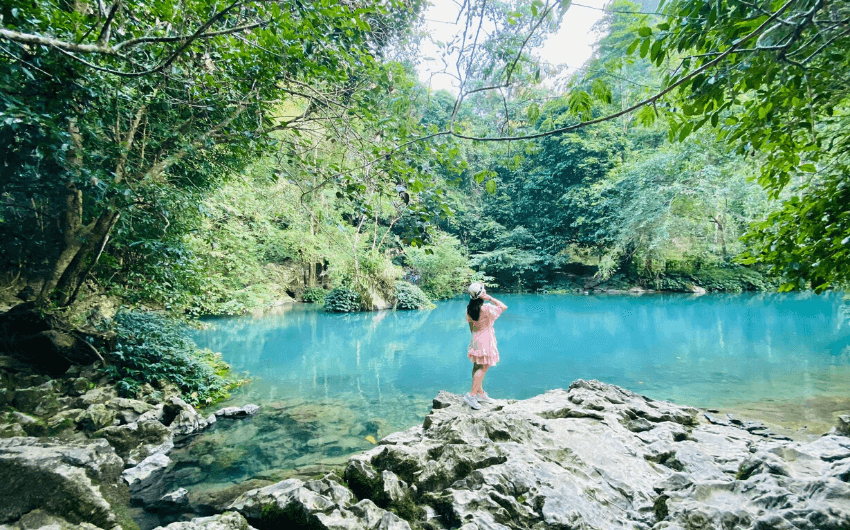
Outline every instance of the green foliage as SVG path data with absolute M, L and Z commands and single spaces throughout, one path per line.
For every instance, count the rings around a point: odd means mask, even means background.
M 665 272 L 649 277 L 645 277 L 642 282 L 647 287 L 658 290 L 692 292 L 694 286 L 700 286 L 710 292 L 770 291 L 776 289 L 777 283 L 755 270 L 737 265 L 720 266 L 714 265 L 695 267 L 688 263 L 683 269 L 672 265 Z
M 657 31 L 644 32 L 642 48 L 650 44 L 660 57 L 680 57 L 679 66 L 663 79 L 666 86 L 677 84 L 678 99 L 667 107 L 671 139 L 681 140 L 707 124 L 740 155 L 751 155 L 759 160 L 758 182 L 775 198 L 785 199 L 765 220 L 754 223 L 746 241 L 755 247 L 744 257 L 745 264 L 762 263 L 786 279 L 783 290 L 809 287 L 819 291 L 849 283 L 850 231 L 847 180 L 850 145 L 850 95 L 845 88 L 850 84 L 850 36 L 846 29 L 850 5 L 809 0 L 793 2 L 771 1 L 757 5 L 744 0 L 705 2 L 701 0 L 675 0 L 665 5 L 665 18 Z M 710 61 L 721 61 L 715 68 Z
M 440 232 L 434 236 L 427 247 L 411 247 L 406 250 L 406 262 L 409 267 L 408 277 L 412 275 L 418 277 L 416 283 L 431 299 L 445 299 L 450 298 L 464 291 L 472 280 L 473 271 L 468 267 L 469 260 L 459 241 L 456 237 Z
M 313 288 L 309 288 L 305 290 L 302 296 L 303 302 L 308 303 L 323 303 L 329 291 L 321 288 L 315 287 Z
M 327 293 L 325 297 L 325 310 L 329 312 L 355 312 L 361 310 L 361 297 L 355 290 L 344 287 L 336 287 Z
M 243 383 L 230 375 L 229 368 L 218 355 L 208 350 L 199 350 L 191 339 L 184 325 L 174 320 L 152 312 L 120 310 L 115 316 L 111 324 L 116 336 L 115 345 L 111 353 L 106 371 L 116 382 L 117 388 L 122 395 L 134 396 L 141 385 L 147 383 L 159 387 L 166 382 L 175 384 L 180 390 L 184 400 L 194 405 L 214 403 L 228 396 L 228 391 Z
M 398 309 L 410 310 L 417 309 L 431 309 L 435 307 L 426 294 L 417 286 L 405 281 L 397 281 L 395 284 L 395 307 Z
M 76 296 L 78 287 L 105 251 L 121 274 L 142 273 L 121 258 L 137 245 L 164 237 L 177 242 L 188 227 L 179 218 L 196 215 L 203 194 L 266 153 L 300 149 L 306 136 L 324 136 L 310 122 L 332 101 L 332 119 L 350 126 L 354 116 L 377 123 L 376 113 L 391 87 L 392 70 L 380 65 L 380 54 L 406 29 L 422 4 L 418 2 L 295 3 L 282 1 L 217 6 L 206 2 L 179 3 L 174 0 L 116 5 L 110 16 L 103 3 L 86 1 L 71 3 L 13 0 L 2 7 L 4 52 L 0 56 L 0 143 L 5 147 L 0 154 L 4 200 L 0 209 L 0 271 L 27 268 L 31 275 L 46 278 L 45 293 L 53 293 L 64 306 Z M 379 170 L 408 165 L 403 161 L 389 161 Z M 162 265 L 170 262 L 169 256 L 160 256 Z M 330 171 L 348 176 L 337 166 Z M 37 44 L 50 38 L 50 47 Z M 301 86 L 312 87 L 307 96 Z

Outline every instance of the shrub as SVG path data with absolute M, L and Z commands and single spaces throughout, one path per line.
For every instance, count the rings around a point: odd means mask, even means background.
M 395 284 L 395 307 L 398 309 L 408 310 L 415 309 L 431 309 L 435 307 L 423 291 L 417 286 L 405 281 L 397 281 Z
M 115 316 L 112 323 L 116 336 L 115 346 L 110 355 L 111 364 L 105 370 L 117 381 L 116 385 L 120 395 L 135 396 L 140 386 L 146 382 L 159 387 L 164 382 L 174 383 L 180 390 L 182 398 L 193 405 L 209 404 L 227 397 L 229 391 L 243 382 L 231 378 L 229 366 L 212 351 L 199 349 L 189 336 L 186 325 L 155 313 L 121 310 Z
M 316 287 L 317 288 L 309 288 L 304 291 L 302 298 L 303 302 L 308 303 L 320 303 L 324 302 L 328 292 L 324 289 Z
M 329 312 L 352 312 L 359 311 L 361 307 L 361 302 L 359 294 L 354 290 L 344 287 L 338 287 L 331 290 L 325 297 L 325 310 Z

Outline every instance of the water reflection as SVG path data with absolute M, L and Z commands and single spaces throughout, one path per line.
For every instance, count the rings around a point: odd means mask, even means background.
M 849 366 L 847 351 L 850 334 L 840 296 L 803 294 L 713 295 L 694 297 L 660 295 L 636 297 L 592 296 L 503 296 L 510 308 L 498 322 L 497 330 L 503 363 L 488 374 L 488 387 L 492 394 L 521 399 L 568 383 L 577 378 L 597 378 L 652 395 L 703 406 L 772 397 L 834 391 Z M 211 320 L 214 328 L 197 333 L 198 344 L 220 351 L 234 367 L 262 380 L 272 394 L 330 398 L 349 391 L 381 401 L 394 392 L 433 395 L 440 389 L 460 392 L 468 385 L 468 365 L 464 351 L 468 333 L 463 318 L 464 300 L 440 303 L 434 311 L 336 315 L 323 313 L 310 306 L 290 306 L 276 315 Z

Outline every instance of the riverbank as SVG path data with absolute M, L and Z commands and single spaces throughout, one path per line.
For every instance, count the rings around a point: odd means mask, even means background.
M 422 425 L 385 435 L 376 424 L 373 449 L 335 459 L 336 465 L 312 467 L 313 479 L 279 470 L 200 495 L 194 494 L 197 473 L 216 473 L 216 459 L 200 455 L 201 465 L 172 461 L 173 447 L 209 444 L 223 421 L 265 432 L 270 415 L 304 423 L 305 434 L 325 420 L 326 406 L 305 404 L 274 411 L 242 408 L 243 420 L 224 420 L 225 414 L 200 413 L 172 394 L 163 400 L 130 400 L 116 397 L 110 388 L 88 384 L 86 367 L 54 379 L 32 373 L 6 357 L 0 358 L 5 414 L 0 451 L 4 471 L 0 475 L 0 529 L 42 528 L 55 523 L 61 528 L 147 528 L 177 520 L 208 517 L 186 528 L 243 528 L 246 520 L 260 530 L 299 523 L 311 528 L 423 528 L 524 528 L 583 524 L 589 528 L 684 528 L 692 513 L 700 513 L 710 521 L 725 521 L 734 516 L 740 528 L 782 528 L 764 525 L 768 513 L 777 520 L 790 517 L 788 510 L 773 506 L 765 511 L 757 494 L 780 495 L 808 520 L 848 524 L 846 468 L 850 470 L 850 440 L 837 433 L 817 437 L 811 430 L 795 430 L 791 436 L 751 417 L 729 417 L 724 410 L 700 410 L 649 399 L 612 385 L 584 381 L 525 400 L 498 400 L 477 412 L 463 405 L 458 395 L 440 392 Z M 731 494 L 741 506 L 732 512 L 717 506 L 715 500 Z M 240 453 L 231 456 L 248 461 L 258 456 Z M 707 498 L 699 502 L 690 499 L 697 490 Z M 826 486 L 831 495 L 818 494 Z

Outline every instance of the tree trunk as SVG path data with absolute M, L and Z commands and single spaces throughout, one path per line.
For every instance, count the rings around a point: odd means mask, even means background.
M 68 266 L 63 274 L 57 287 L 59 294 L 58 303 L 63 306 L 70 305 L 76 300 L 80 289 L 86 277 L 96 264 L 100 257 L 107 243 L 112 231 L 120 216 L 119 211 L 107 210 L 95 221 L 85 243 Z
M 727 248 L 725 238 L 723 220 L 724 222 L 722 215 L 718 215 L 712 218 L 715 224 L 715 242 L 716 246 L 720 248 L 721 252 L 721 257 L 725 260 L 727 256 Z
M 110 209 L 105 211 L 88 225 L 82 226 L 81 222 L 82 212 L 82 193 L 69 185 L 69 195 L 63 229 L 65 247 L 54 262 L 36 301 L 37 305 L 42 306 L 46 305 L 55 290 L 59 291 L 58 302 L 60 306 L 66 306 L 72 302 L 80 284 L 90 269 L 88 259 L 96 249 L 98 259 L 119 216 L 117 211 Z

